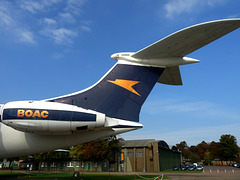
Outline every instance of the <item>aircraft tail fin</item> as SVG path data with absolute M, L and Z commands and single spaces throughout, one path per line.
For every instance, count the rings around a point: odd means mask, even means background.
M 93 110 L 104 113 L 108 117 L 116 118 L 120 119 L 133 121 L 138 122 L 139 120 L 139 113 L 142 105 L 163 72 L 165 68 L 151 67 L 132 65 L 128 64 L 116 63 L 116 65 L 97 83 L 93 86 L 85 90 L 76 93 L 61 97 L 53 99 L 50 101 L 65 103 L 75 105 L 84 108 Z

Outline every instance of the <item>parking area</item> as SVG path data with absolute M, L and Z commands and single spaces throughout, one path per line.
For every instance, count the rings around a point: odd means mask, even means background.
M 239 180 L 240 178 L 240 168 L 238 168 L 227 166 L 205 166 L 204 169 L 203 173 L 180 173 L 172 174 L 174 173 L 165 174 L 165 176 L 167 176 L 171 178 L 173 180 Z

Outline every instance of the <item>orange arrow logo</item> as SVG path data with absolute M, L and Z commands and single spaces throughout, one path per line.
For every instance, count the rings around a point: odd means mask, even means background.
M 138 95 L 138 96 L 142 96 L 131 86 L 133 86 L 139 83 L 141 81 L 133 81 L 129 80 L 115 79 L 117 80 L 113 81 L 108 80 L 108 82 L 110 82 L 119 86 L 125 89 L 126 89 L 131 92 Z

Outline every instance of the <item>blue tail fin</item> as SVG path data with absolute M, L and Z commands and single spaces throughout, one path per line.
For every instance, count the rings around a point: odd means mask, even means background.
M 139 114 L 141 107 L 154 86 L 157 81 L 164 70 L 164 68 L 151 67 L 131 65 L 127 64 L 121 64 L 117 63 L 99 82 L 90 88 L 86 90 L 80 92 L 65 96 L 53 99 L 51 101 L 64 103 L 76 105 L 80 107 L 97 111 L 105 114 L 109 117 L 121 119 L 138 122 L 139 120 Z

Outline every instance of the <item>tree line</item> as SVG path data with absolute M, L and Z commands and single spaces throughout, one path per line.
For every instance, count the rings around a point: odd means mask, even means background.
M 227 134 L 220 136 L 219 142 L 214 142 L 213 140 L 210 144 L 204 141 L 195 146 L 195 145 L 188 146 L 186 142 L 184 141 L 183 141 L 178 144 L 176 144 L 177 148 L 182 152 L 183 159 L 187 161 L 194 162 L 198 162 L 202 161 L 206 164 L 209 164 L 212 160 L 216 159 L 224 161 L 236 161 L 240 162 L 239 154 L 240 150 L 240 148 L 238 147 L 236 138 L 233 135 Z
M 120 142 L 124 140 L 113 136 L 106 139 L 101 140 L 92 142 L 90 142 L 68 148 L 67 151 L 60 152 L 58 151 L 52 151 L 38 154 L 33 156 L 31 160 L 32 161 L 37 164 L 41 162 L 45 162 L 50 164 L 52 162 L 66 162 L 72 159 L 76 159 L 84 161 L 91 161 L 96 162 L 101 161 L 106 159 L 111 162 L 115 161 L 115 158 L 118 153 L 121 152 L 121 147 Z M 176 145 L 179 151 L 181 151 L 183 158 L 183 160 L 193 162 L 191 163 L 203 161 L 205 164 L 209 164 L 212 160 L 217 159 L 225 161 L 236 161 L 240 163 L 240 157 L 239 155 L 240 149 L 237 144 L 237 141 L 235 137 L 229 134 L 221 135 L 219 142 L 214 142 L 208 143 L 204 141 L 195 146 L 195 145 L 188 146 L 185 140 Z M 19 159 L 27 160 L 29 157 L 20 157 Z M 17 158 L 13 158 L 12 160 Z
M 115 160 L 115 156 L 118 152 L 122 152 L 121 151 L 120 141 L 123 139 L 112 136 L 110 137 L 102 140 L 90 142 L 79 145 L 77 145 L 67 149 L 69 151 L 52 151 L 44 153 L 41 153 L 33 156 L 33 159 L 35 163 L 44 162 L 48 163 L 55 162 L 66 162 L 71 160 L 72 159 L 76 159 L 84 161 L 91 161 L 96 162 L 101 161 L 106 159 L 110 161 L 114 161 Z

